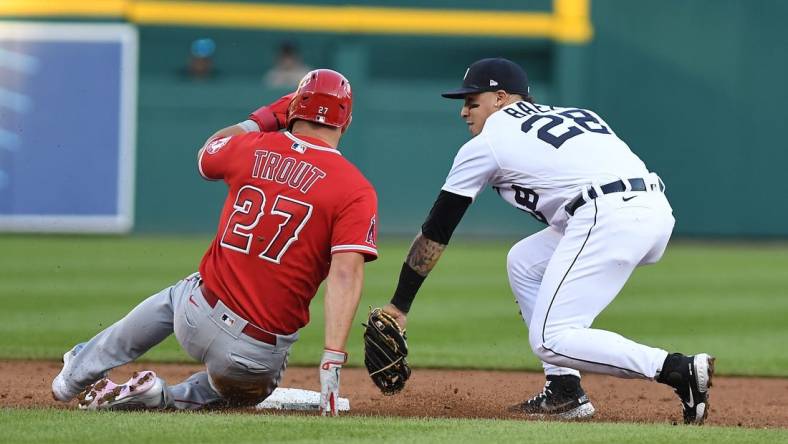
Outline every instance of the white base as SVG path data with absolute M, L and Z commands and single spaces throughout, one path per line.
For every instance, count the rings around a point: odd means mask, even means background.
M 315 411 L 319 411 L 320 396 L 320 392 L 293 388 L 277 388 L 266 400 L 255 406 L 256 409 L 261 410 L 269 409 L 282 410 Z M 349 411 L 350 407 L 349 400 L 346 398 L 339 397 L 337 401 L 337 411 Z

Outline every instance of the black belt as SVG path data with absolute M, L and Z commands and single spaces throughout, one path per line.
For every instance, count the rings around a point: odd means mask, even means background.
M 617 193 L 627 191 L 647 191 L 648 189 L 644 179 L 640 178 L 627 179 L 631 186 L 630 190 L 627 190 L 624 182 L 620 180 L 603 185 L 600 188 L 603 194 Z M 565 207 L 565 209 L 569 215 L 574 215 L 577 209 L 584 205 L 587 201 L 583 198 L 583 194 L 581 193 L 571 200 Z M 587 193 L 590 201 L 600 196 L 597 193 L 595 188 L 589 188 Z M 664 185 L 660 178 L 659 183 L 659 191 L 664 191 Z

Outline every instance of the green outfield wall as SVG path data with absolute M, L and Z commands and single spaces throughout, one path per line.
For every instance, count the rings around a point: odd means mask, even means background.
M 481 57 L 506 56 L 526 66 L 534 95 L 540 103 L 586 107 L 596 110 L 649 166 L 663 177 L 677 217 L 676 233 L 691 236 L 787 236 L 784 173 L 788 155 L 781 129 L 788 97 L 788 39 L 783 29 L 788 16 L 788 3 L 775 0 L 746 1 L 676 0 L 658 1 L 594 0 L 585 13 L 586 1 L 397 1 L 350 2 L 307 0 L 287 3 L 338 18 L 379 7 L 444 11 L 482 10 L 494 14 L 486 18 L 503 20 L 509 10 L 517 18 L 503 35 L 478 35 L 471 16 L 458 15 L 458 28 L 430 33 L 429 22 L 400 35 L 386 30 L 395 15 L 387 8 L 378 31 L 354 22 L 337 31 L 316 20 L 315 29 L 285 30 L 277 23 L 250 24 L 241 17 L 201 18 L 203 26 L 174 16 L 168 24 L 166 11 L 136 10 L 121 12 L 119 18 L 138 23 L 140 39 L 136 214 L 137 232 L 202 232 L 214 230 L 225 189 L 222 184 L 202 182 L 195 168 L 195 152 L 207 136 L 219 128 L 243 119 L 250 110 L 288 91 L 266 87 L 261 79 L 273 62 L 279 44 L 286 40 L 296 43 L 309 66 L 334 68 L 348 75 L 354 87 L 354 123 L 342 142 L 343 153 L 357 164 L 378 189 L 382 234 L 415 234 L 440 187 L 458 147 L 469 138 L 458 116 L 460 103 L 439 98 L 440 91 L 458 85 L 468 63 Z M 525 214 L 508 206 L 486 190 L 465 218 L 459 232 L 477 235 L 525 236 L 541 227 Z M 216 41 L 215 64 L 217 74 L 209 80 L 193 80 L 184 75 L 192 40 L 206 37 Z M 266 8 L 267 3 L 244 1 L 227 5 Z M 496 29 L 487 22 L 478 24 L 489 33 Z
M 683 234 L 764 235 L 788 235 L 785 173 L 788 162 L 788 145 L 783 137 L 788 97 L 788 34 L 784 31 L 788 16 L 788 1 L 678 1 L 593 1 L 592 19 L 596 33 L 589 49 L 589 104 L 601 112 L 625 141 L 664 177 L 677 219 L 676 231 Z

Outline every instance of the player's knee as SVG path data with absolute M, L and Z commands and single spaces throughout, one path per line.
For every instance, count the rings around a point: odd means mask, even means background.
M 507 255 L 507 269 L 510 275 L 514 271 L 516 271 L 518 263 L 517 258 L 517 254 L 516 252 L 519 244 L 515 244 L 509 251 Z
M 531 342 L 531 347 L 534 354 L 540 361 L 548 363 L 552 363 L 553 358 L 555 358 L 555 354 L 551 352 L 544 343 L 543 341 L 537 341 L 535 342 Z
M 273 389 L 267 384 L 263 384 L 256 381 L 251 381 L 212 376 L 212 384 L 216 390 L 230 407 L 244 407 L 253 406 L 265 400 L 272 393 Z
M 528 254 L 529 250 L 526 245 L 527 243 L 527 239 L 519 242 L 511 248 L 507 256 L 507 270 L 510 278 L 515 277 L 522 279 L 534 279 L 539 277 L 535 270 L 535 269 L 539 262 L 535 260 Z
M 557 355 L 554 351 L 560 341 L 560 332 L 552 331 L 547 325 L 546 327 L 539 325 L 538 328 L 532 328 L 529 332 L 529 343 L 533 352 L 537 358 L 544 362 L 551 364 L 556 364 Z
M 529 343 L 531 348 L 535 355 L 541 359 L 540 354 L 544 348 L 544 342 L 542 334 L 542 330 L 541 327 L 537 328 L 529 328 Z M 532 327 L 537 327 L 536 325 Z

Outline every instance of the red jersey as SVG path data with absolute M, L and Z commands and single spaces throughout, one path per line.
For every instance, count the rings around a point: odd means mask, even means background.
M 203 258 L 199 268 L 204 284 L 232 310 L 254 324 L 273 333 L 291 334 L 309 322 L 309 303 L 329 271 L 332 252 L 357 252 L 363 254 L 367 261 L 376 259 L 377 199 L 374 188 L 357 169 L 335 149 L 328 147 L 319 139 L 274 132 L 252 133 L 214 140 L 201 151 L 198 163 L 201 176 L 210 180 L 224 180 L 230 189 L 221 213 L 216 237 Z

